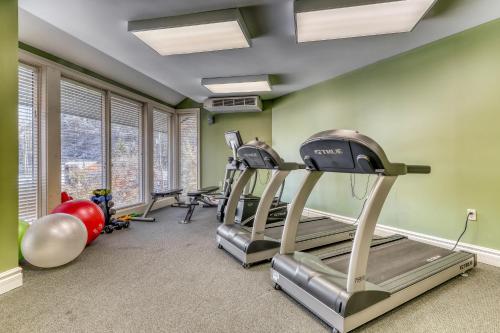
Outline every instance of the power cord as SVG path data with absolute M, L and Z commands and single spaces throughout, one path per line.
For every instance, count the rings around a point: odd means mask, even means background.
M 454 251 L 456 248 L 459 242 L 465 233 L 468 227 L 468 223 L 470 218 L 470 216 L 474 213 L 470 212 L 468 214 L 467 212 L 465 223 L 464 229 L 458 238 L 455 244 L 451 250 L 452 251 Z
M 358 223 L 361 216 L 365 207 L 368 197 L 368 191 L 370 179 L 370 176 L 372 175 L 368 175 L 365 191 L 364 195 L 362 197 L 358 197 L 355 192 L 355 189 L 356 179 L 354 174 L 350 174 L 351 193 L 352 197 L 357 199 L 358 200 L 362 200 L 364 199 L 362 206 L 358 215 L 353 225 L 355 225 Z M 465 222 L 464 229 L 458 238 L 455 244 L 451 250 L 452 251 L 454 251 L 458 245 L 458 244 L 467 230 L 468 228 L 468 223 L 470 219 L 470 216 L 474 213 L 470 212 L 468 213 L 467 213 Z

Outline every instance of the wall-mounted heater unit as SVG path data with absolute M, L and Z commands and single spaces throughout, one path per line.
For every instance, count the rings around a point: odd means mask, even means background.
M 215 113 L 226 113 L 249 112 L 262 112 L 262 102 L 259 96 L 246 96 L 244 97 L 229 97 L 213 98 L 209 98 L 204 102 L 203 107 L 208 111 Z

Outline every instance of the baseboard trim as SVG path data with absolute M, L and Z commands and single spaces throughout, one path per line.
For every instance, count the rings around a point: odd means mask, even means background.
M 15 268 L 0 273 L 0 294 L 6 293 L 7 292 L 11 290 L 22 286 L 23 283 L 22 270 L 19 266 Z
M 375 233 L 380 236 L 389 236 L 395 234 L 399 234 L 420 242 L 445 248 L 452 248 L 456 241 L 407 230 L 378 224 Z M 485 263 L 493 266 L 500 267 L 500 250 L 493 249 L 467 243 L 460 242 L 457 246 L 457 250 L 460 250 L 476 254 L 478 262 Z M 304 216 L 316 216 L 321 215 L 330 217 L 341 222 L 352 223 L 356 222 L 355 218 L 329 213 L 314 209 L 308 208 L 304 208 Z

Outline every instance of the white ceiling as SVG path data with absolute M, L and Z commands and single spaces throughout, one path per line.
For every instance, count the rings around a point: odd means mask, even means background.
M 275 83 L 272 93 L 261 94 L 265 98 L 272 98 L 295 91 L 478 25 L 500 17 L 500 0 L 439 0 L 435 7 L 419 25 L 410 33 L 298 44 L 294 40 L 293 1 L 287 0 L 107 0 L 19 0 L 20 10 L 20 40 L 26 43 L 72 61 L 172 104 L 177 104 L 185 96 L 200 102 L 210 95 L 209 91 L 200 84 L 202 78 L 244 75 L 273 74 Z M 252 36 L 252 47 L 248 49 L 229 50 L 205 53 L 167 56 L 163 58 L 127 31 L 127 21 L 243 6 L 242 13 Z
M 144 92 L 173 106 L 177 104 L 186 97 L 161 83 L 113 58 L 55 27 L 28 12 L 21 9 L 19 12 L 19 33 L 21 41 L 47 52 L 51 53 L 76 64 L 140 91 Z

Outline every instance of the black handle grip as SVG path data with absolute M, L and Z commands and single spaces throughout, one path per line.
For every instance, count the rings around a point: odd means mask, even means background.
M 426 174 L 432 173 L 431 172 L 431 168 L 430 166 L 422 165 L 407 165 L 407 173 Z

